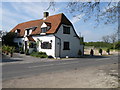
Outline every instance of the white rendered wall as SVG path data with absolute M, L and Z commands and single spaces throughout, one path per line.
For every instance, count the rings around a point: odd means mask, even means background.
M 74 31 L 73 30 L 72 26 L 70 26 L 70 34 L 63 34 L 63 27 L 64 26 L 62 25 L 61 25 L 58 31 L 55 35 L 60 38 L 61 38 L 61 52 L 60 50 L 61 54 L 61 57 L 67 57 L 65 56 L 72 57 L 79 57 L 78 53 L 79 49 L 83 52 L 83 45 L 80 45 L 80 41 L 78 37 L 76 37 L 76 35 Z M 56 54 L 56 57 L 59 56 L 59 41 L 60 43 L 59 39 L 56 39 L 56 44 L 55 42 L 56 46 L 56 52 L 55 50 Z M 70 50 L 63 50 L 63 43 L 65 42 L 69 42 L 70 46 Z M 65 27 L 66 26 L 68 25 L 64 25 Z
M 52 48 L 50 49 L 42 49 L 41 46 L 41 42 L 39 42 L 39 49 L 38 49 L 40 53 L 40 51 L 45 52 L 48 54 L 46 55 L 53 55 L 51 56 L 55 57 L 55 36 L 53 35 L 47 35 L 43 36 L 37 35 L 38 36 L 33 36 L 33 38 L 37 43 L 37 39 L 38 39 L 43 42 L 50 42 L 51 44 L 50 40 L 51 41 L 52 39 L 52 43 L 51 46 L 52 44 Z

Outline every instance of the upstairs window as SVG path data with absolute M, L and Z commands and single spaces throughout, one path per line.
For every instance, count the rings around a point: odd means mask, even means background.
M 20 33 L 20 29 L 17 29 L 17 33 Z
M 20 34 L 20 29 L 17 29 L 15 32 L 15 33 L 18 37 Z
M 63 50 L 70 50 L 69 46 L 70 48 L 69 42 L 64 42 L 63 45 L 64 43 L 63 48 Z
M 27 35 L 29 35 L 29 29 L 25 30 L 27 31 Z
M 51 49 L 52 47 L 51 43 L 47 42 L 43 42 L 42 44 L 41 42 L 41 48 L 44 49 Z
M 70 27 L 63 26 L 63 34 L 70 34 Z
M 41 28 L 41 33 L 46 33 L 47 29 L 47 27 L 43 27 L 45 28 Z

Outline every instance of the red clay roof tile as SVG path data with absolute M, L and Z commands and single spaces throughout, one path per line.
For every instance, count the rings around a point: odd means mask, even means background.
M 51 26 L 50 30 L 49 30 L 45 33 L 50 34 L 56 33 L 60 25 L 62 24 L 73 25 L 71 23 L 66 17 L 63 13 L 60 14 L 55 15 L 51 16 L 48 16 L 44 21 L 43 19 L 30 21 L 18 24 L 18 25 L 11 30 L 11 32 L 14 32 L 18 29 L 20 29 L 20 36 L 24 36 L 25 32 L 25 30 L 26 28 L 37 27 L 36 29 L 32 31 L 31 35 L 34 35 L 42 33 L 41 32 L 41 26 L 43 22 L 47 22 L 48 25 L 50 22 Z

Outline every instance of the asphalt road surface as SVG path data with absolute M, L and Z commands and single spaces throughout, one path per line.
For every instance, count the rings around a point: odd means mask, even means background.
M 64 60 L 51 61 L 43 62 L 30 63 L 18 64 L 8 64 L 2 65 L 2 79 L 4 80 L 8 80 L 14 78 L 18 78 L 37 75 L 44 73 L 57 72 L 61 72 L 70 70 L 79 69 L 93 67 L 95 67 L 108 64 L 113 64 L 118 63 L 118 55 L 112 55 L 114 56 L 98 57 L 94 57 L 90 58 L 92 57 L 86 58 L 73 58 L 73 60 L 69 59 L 71 60 Z

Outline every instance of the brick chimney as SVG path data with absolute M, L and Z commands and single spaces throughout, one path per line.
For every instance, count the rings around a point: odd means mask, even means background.
M 44 20 L 49 16 L 49 12 L 44 12 L 44 17 L 43 18 Z

